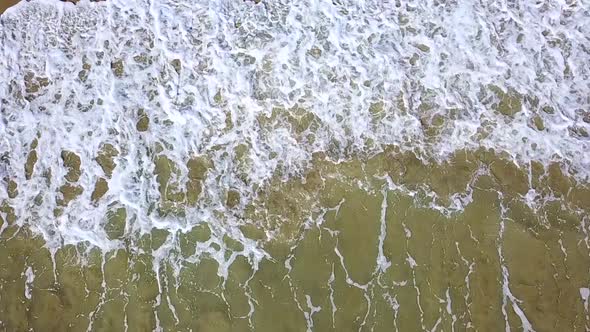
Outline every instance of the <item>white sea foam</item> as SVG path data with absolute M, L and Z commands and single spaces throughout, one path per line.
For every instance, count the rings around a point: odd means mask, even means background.
M 240 221 L 227 212 L 220 222 L 215 211 L 223 213 L 226 189 L 236 187 L 245 203 L 254 197 L 253 187 L 269 179 L 279 168 L 287 176 L 304 170 L 314 151 L 325 151 L 336 160 L 369 148 L 389 143 L 442 159 L 458 149 L 484 147 L 506 151 L 521 161 L 566 159 L 582 180 L 590 175 L 590 140 L 579 133 L 590 128 L 584 117 L 590 106 L 590 40 L 589 8 L 587 2 L 513 1 L 327 1 L 313 0 L 249 2 L 226 0 L 207 1 L 113 0 L 97 3 L 82 1 L 77 5 L 47 0 L 22 1 L 0 18 L 0 95 L 1 99 L 0 152 L 9 154 L 9 161 L 0 164 L 0 173 L 18 182 L 19 197 L 9 200 L 22 224 L 31 220 L 31 228 L 44 234 L 49 246 L 86 241 L 108 250 L 122 244 L 108 240 L 103 229 L 104 216 L 110 204 L 117 202 L 127 207 L 130 218 L 126 233 L 147 233 L 154 227 L 185 231 L 199 222 L 211 223 L 213 242 L 222 245 L 222 233 L 243 241 L 237 226 Z M 159 199 L 152 152 L 158 142 L 166 146 L 164 153 L 180 167 L 180 181 L 187 178 L 186 160 L 193 155 L 207 155 L 213 162 L 198 207 L 187 209 L 187 218 L 159 218 L 148 207 Z M 80 155 L 83 169 L 79 182 L 85 192 L 67 206 L 61 217 L 53 217 L 57 194 L 66 173 L 59 155 L 65 149 Z M 102 143 L 112 143 L 120 151 L 106 197 L 94 205 L 90 198 L 94 182 L 104 172 L 94 160 Z M 512 118 L 496 113 L 491 106 L 497 99 L 487 88 L 490 84 L 538 99 L 538 106 L 523 102 L 523 110 Z M 298 106 L 314 116 L 316 124 L 298 133 L 287 120 L 268 125 L 262 123 L 275 109 Z M 439 114 L 448 119 L 436 141 L 427 139 L 421 121 Z M 32 180 L 26 180 L 24 167 L 31 143 L 38 134 L 37 161 Z M 49 84 L 34 92 L 26 91 L 25 76 L 48 78 Z M 135 130 L 138 108 L 143 108 L 151 119 L 148 132 Z M 241 254 L 259 259 L 265 255 L 249 242 Z M 538 131 L 530 125 L 533 112 L 543 118 L 546 130 Z M 125 74 L 118 78 L 110 66 L 122 59 Z M 235 149 L 240 143 L 248 146 L 246 159 L 238 160 Z M 383 110 L 372 115 L 370 106 L 383 101 Z M 478 136 L 478 130 L 489 125 L 488 136 Z M 209 253 L 223 261 L 223 249 Z M 554 114 L 539 111 L 545 105 L 554 108 Z M 87 73 L 80 73 L 85 62 L 92 65 Z M 181 71 L 175 69 L 172 60 L 180 59 Z M 49 181 L 40 175 L 50 169 Z M 44 201 L 35 205 L 38 194 Z M 0 199 L 9 199 L 3 190 Z
M 31 267 L 29 267 L 25 270 L 24 274 L 26 278 L 25 281 L 25 298 L 30 300 L 32 295 L 31 294 L 31 286 L 35 278 L 35 275 Z

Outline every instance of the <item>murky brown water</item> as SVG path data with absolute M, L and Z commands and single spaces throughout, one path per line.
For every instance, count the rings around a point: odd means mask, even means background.
M 20 1 L 18 0 L 4 0 L 0 1 L 0 14 L 1 14 L 8 8 L 14 5 Z
M 88 255 L 84 246 L 67 245 L 52 254 L 43 246 L 43 240 L 26 229 L 14 227 L 8 204 L 2 205 L 4 230 L 0 244 L 1 301 L 0 320 L 5 330 L 68 331 L 150 331 L 160 326 L 164 331 L 301 331 L 311 328 L 317 331 L 369 331 L 470 330 L 477 331 L 520 330 L 528 324 L 537 331 L 586 331 L 590 323 L 584 290 L 590 283 L 589 227 L 590 189 L 563 175 L 556 164 L 546 170 L 534 163 L 524 170 L 488 151 L 460 152 L 445 165 L 425 164 L 410 154 L 392 150 L 374 157 L 335 164 L 317 155 L 310 171 L 301 180 L 279 181 L 260 189 L 261 195 L 244 217 L 257 222 L 243 225 L 244 235 L 255 240 L 271 255 L 254 270 L 248 258 L 240 255 L 230 267 L 227 279 L 219 278 L 217 261 L 194 253 L 209 240 L 211 232 L 206 222 L 187 233 L 153 229 L 151 236 L 128 238 L 128 249 L 105 253 L 93 248 Z M 464 211 L 438 211 L 431 206 L 451 206 L 451 193 L 462 193 L 466 196 Z M 533 210 L 522 201 L 530 186 L 548 200 Z M 153 259 L 162 245 L 171 238 L 181 249 L 160 262 Z M 216 246 L 222 255 L 240 254 L 243 245 L 228 238 L 223 248 Z M 125 222 L 125 215 L 113 217 Z M 275 234 L 270 241 L 265 234 Z

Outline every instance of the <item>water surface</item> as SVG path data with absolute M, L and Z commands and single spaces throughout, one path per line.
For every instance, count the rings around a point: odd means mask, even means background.
M 590 150 L 589 9 L 586 3 L 545 2 L 393 1 L 275 1 L 271 2 L 197 1 L 122 1 L 66 3 L 38 0 L 19 3 L 0 17 L 1 76 L 0 171 L 0 326 L 9 331 L 267 331 L 499 331 L 587 331 L 590 327 L 588 302 L 590 295 L 590 187 Z

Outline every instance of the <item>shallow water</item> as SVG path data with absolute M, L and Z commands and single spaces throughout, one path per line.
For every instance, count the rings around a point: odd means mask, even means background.
M 590 329 L 590 269 L 589 106 L 590 16 L 587 4 L 575 2 L 495 2 L 488 4 L 463 1 L 262 2 L 204 1 L 115 1 L 73 4 L 41 0 L 20 3 L 0 17 L 1 75 L 0 173 L 0 326 L 6 330 L 71 331 L 171 331 L 349 331 L 444 331 L 467 330 L 584 331 Z

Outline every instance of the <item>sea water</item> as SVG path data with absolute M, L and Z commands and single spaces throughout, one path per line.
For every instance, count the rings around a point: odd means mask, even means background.
M 270 1 L 80 1 L 77 5 L 48 0 L 19 2 L 0 17 L 0 182 L 0 326 L 7 331 L 392 331 L 589 330 L 588 302 L 590 282 L 590 138 L 590 5 L 583 1 Z

